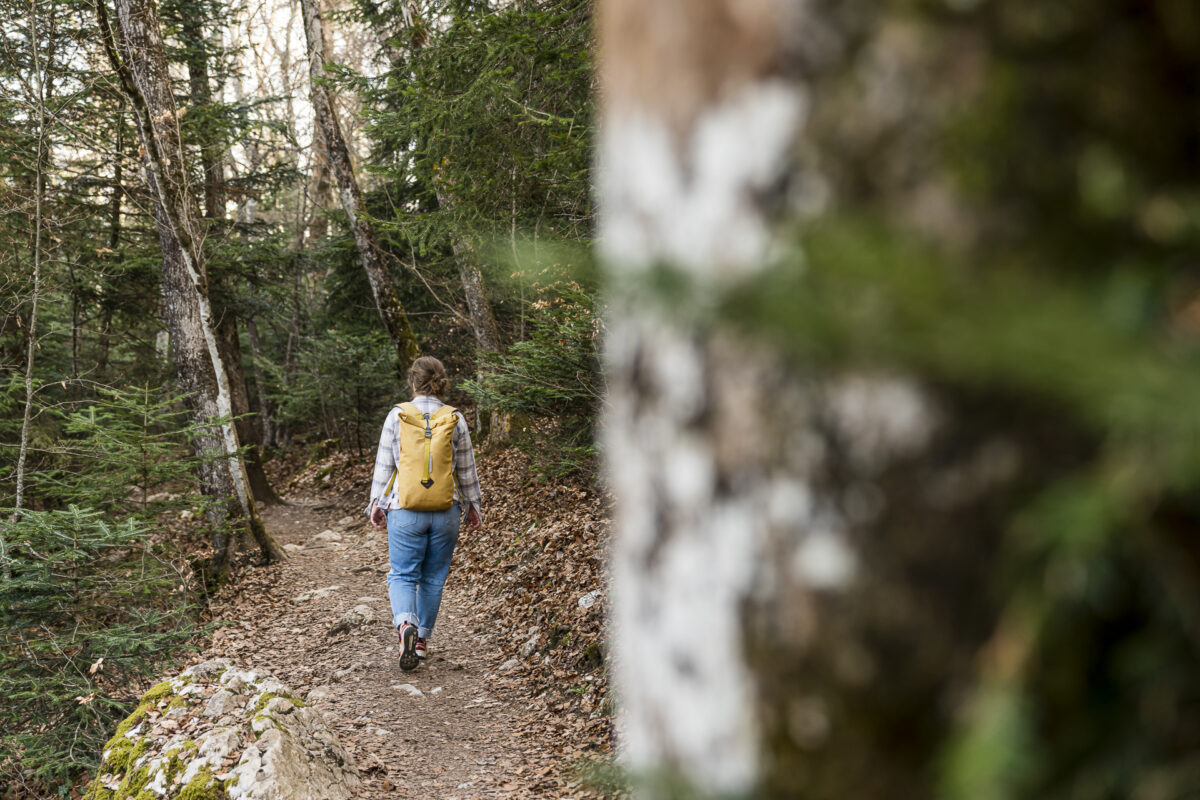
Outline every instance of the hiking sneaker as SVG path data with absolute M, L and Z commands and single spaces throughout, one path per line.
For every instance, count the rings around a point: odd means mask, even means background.
M 417 632 L 417 627 L 411 623 L 404 622 L 398 632 L 400 644 L 399 665 L 403 671 L 412 671 L 419 663 L 419 658 L 416 652 Z
M 415 649 L 416 654 L 419 659 L 424 659 L 427 655 L 427 644 L 426 639 L 422 637 L 418 637 L 416 640 Z

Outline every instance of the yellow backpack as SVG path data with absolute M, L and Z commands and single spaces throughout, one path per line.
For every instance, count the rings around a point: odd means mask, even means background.
M 412 402 L 396 405 L 399 410 L 400 458 L 383 497 L 388 497 L 395 484 L 400 508 L 421 511 L 447 510 L 452 506 L 455 485 L 452 436 L 457 423 L 456 409 L 445 404 L 430 414 L 423 414 Z

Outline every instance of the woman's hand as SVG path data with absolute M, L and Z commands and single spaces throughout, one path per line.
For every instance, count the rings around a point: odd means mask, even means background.
M 470 505 L 466 514 L 465 525 L 467 531 L 473 531 L 479 528 L 481 524 L 481 517 L 479 511 L 474 505 Z
M 386 524 L 386 512 L 377 506 L 377 501 L 373 501 L 370 517 L 370 521 L 375 528 L 381 530 L 385 528 Z

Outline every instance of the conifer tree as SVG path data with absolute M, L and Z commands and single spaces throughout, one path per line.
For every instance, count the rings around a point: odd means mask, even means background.
M 0 691 L 6 699 L 0 706 L 0 760 L 16 771 L 27 785 L 61 787 L 63 795 L 80 772 L 95 765 L 116 721 L 129 712 L 127 696 L 160 669 L 163 658 L 195 635 L 184 578 L 151 541 L 161 511 L 195 502 L 194 457 L 187 454 L 189 436 L 209 434 L 186 421 L 176 399 L 146 387 L 103 392 L 103 399 L 62 417 L 64 438 L 55 449 L 55 468 L 39 472 L 34 481 L 41 495 L 61 501 L 57 509 L 25 509 L 5 526 L 1 536 L 14 544 L 9 561 L 10 578 L 0 582 Z M 175 494 L 164 500 L 168 486 Z

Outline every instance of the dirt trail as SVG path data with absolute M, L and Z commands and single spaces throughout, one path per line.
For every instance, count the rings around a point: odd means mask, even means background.
M 386 589 L 387 535 L 372 528 L 359 509 L 344 504 L 322 507 L 302 505 L 275 506 L 264 510 L 264 521 L 273 535 L 293 553 L 287 563 L 250 571 L 239 584 L 236 595 L 216 610 L 219 618 L 239 622 L 219 630 L 201 659 L 225 655 L 241 665 L 270 672 L 302 695 L 323 686 L 311 699 L 353 754 L 364 780 L 363 798 L 427 798 L 431 800 L 541 796 L 561 798 L 585 796 L 570 784 L 570 772 L 564 756 L 519 733 L 521 719 L 533 699 L 523 694 L 518 676 L 495 643 L 502 634 L 473 612 L 452 567 L 428 660 L 412 672 L 402 672 L 397 665 L 397 637 L 391 625 Z M 362 628 L 333 634 L 329 631 L 346 611 L 361 603 L 370 606 L 378 620 Z M 313 538 L 332 528 L 342 541 L 320 542 Z M 338 586 L 322 596 L 306 598 L 304 593 Z M 421 696 L 399 687 L 404 683 L 416 688 Z

